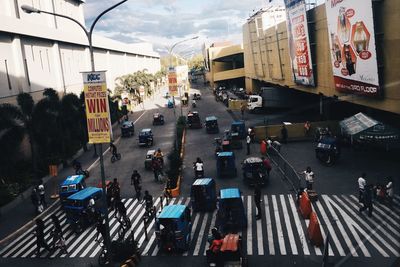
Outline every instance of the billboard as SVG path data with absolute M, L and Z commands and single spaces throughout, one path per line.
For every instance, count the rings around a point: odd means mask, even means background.
M 376 55 L 375 39 L 372 6 L 372 0 L 364 0 L 361 5 L 359 0 L 326 0 L 326 9 L 330 47 L 330 53 L 336 91 L 358 94 L 370 96 L 376 96 L 380 95 L 377 60 Z
M 292 69 L 293 79 L 295 83 L 307 86 L 315 86 L 309 40 L 308 27 L 305 0 L 285 0 L 287 19 L 287 27 L 291 65 Z
M 111 124 L 109 110 L 108 99 L 108 95 L 106 81 L 106 76 L 105 71 L 99 71 L 97 72 L 83 72 L 83 78 L 85 102 L 86 112 L 89 143 L 94 144 L 105 143 L 109 143 L 111 139 Z
M 168 79 L 169 95 L 172 96 L 177 96 L 178 94 L 178 88 L 177 75 L 175 71 L 175 69 L 170 68 L 168 75 Z
M 189 69 L 188 65 L 179 65 L 181 66 L 176 66 L 175 69 L 177 77 L 177 82 L 179 87 L 184 90 L 188 92 L 189 90 L 189 79 L 188 75 Z

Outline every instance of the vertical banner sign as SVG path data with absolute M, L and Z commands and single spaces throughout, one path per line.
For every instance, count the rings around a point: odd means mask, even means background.
M 188 65 L 179 65 L 181 66 L 176 66 L 175 69 L 177 77 L 177 82 L 179 87 L 184 88 L 185 88 L 187 92 L 189 91 L 188 80 L 188 74 L 189 70 Z
M 83 77 L 85 101 L 88 131 L 89 143 L 94 144 L 105 143 L 109 143 L 111 135 L 110 118 L 108 102 L 108 95 L 106 83 L 106 78 L 105 71 L 98 72 L 84 72 Z
M 315 86 L 312 64 L 309 40 L 308 27 L 305 0 L 285 0 L 285 3 L 287 15 L 287 28 L 290 53 L 290 56 L 294 82 L 298 84 L 309 86 Z
M 177 96 L 178 94 L 178 90 L 177 75 L 175 71 L 176 70 L 170 70 L 168 74 L 168 78 L 169 94 L 171 96 Z
M 372 0 L 364 0 L 360 2 L 359 0 L 326 0 L 326 10 L 328 26 L 331 57 L 335 87 L 337 91 L 371 96 L 379 96 L 380 92 L 376 54 L 374 27 L 372 8 Z

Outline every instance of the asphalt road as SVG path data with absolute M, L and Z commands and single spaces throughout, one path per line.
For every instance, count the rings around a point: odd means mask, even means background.
M 203 120 L 210 115 L 217 115 L 221 134 L 207 134 L 204 128 L 187 130 L 181 195 L 171 202 L 176 203 L 190 204 L 190 187 L 194 180 L 192 163 L 198 156 L 205 162 L 205 176 L 215 178 L 217 183 L 217 188 L 239 187 L 243 195 L 243 199 L 248 225 L 241 233 L 243 240 L 243 249 L 249 260 L 249 266 L 321 266 L 323 249 L 310 245 L 306 237 L 308 221 L 299 216 L 294 199 L 289 187 L 275 167 L 271 173 L 270 183 L 263 189 L 262 220 L 255 220 L 255 208 L 252 194 L 254 189 L 243 184 L 240 168 L 240 162 L 247 157 L 245 149 L 235 151 L 238 176 L 222 179 L 216 178 L 216 171 L 213 142 L 215 137 L 222 135 L 224 129 L 229 129 L 233 120 L 232 116 L 221 103 L 215 101 L 210 90 L 194 85 L 191 93 L 200 91 L 203 99 L 198 101 L 197 110 Z M 370 163 L 377 160 L 361 153 L 356 160 L 352 151 L 345 151 L 339 165 L 330 168 L 319 166 L 314 157 L 312 143 L 290 143 L 282 147 L 282 152 L 296 169 L 301 169 L 306 165 L 310 164 L 318 175 L 315 185 L 320 195 L 319 201 L 313 203 L 313 209 L 317 212 L 323 236 L 330 232 L 329 262 L 331 266 L 392 266 L 400 253 L 400 197 L 396 196 L 393 208 L 388 208 L 385 204 L 375 203 L 375 211 L 372 218 L 359 213 L 355 185 L 355 180 L 361 169 L 371 174 L 384 172 Z M 207 247 L 206 237 L 214 223 L 215 213 L 194 213 L 192 217 L 192 241 L 189 251 L 183 254 L 167 255 L 159 251 L 156 244 L 153 223 L 147 227 L 149 239 L 145 240 L 144 227 L 140 219 L 143 213 L 143 208 L 133 197 L 133 188 L 130 184 L 130 176 L 133 169 L 137 169 L 143 177 L 143 189 L 148 190 L 155 196 L 160 195 L 163 185 L 154 182 L 152 172 L 144 170 L 144 159 L 148 149 L 137 147 L 137 134 L 140 129 L 152 127 L 155 138 L 155 144 L 152 149 L 160 147 L 165 153 L 173 146 L 174 126 L 174 110 L 164 108 L 166 100 L 161 98 L 147 105 L 145 110 L 137 110 L 130 118 L 135 121 L 135 137 L 121 139 L 117 143 L 118 150 L 122 155 L 122 159 L 112 164 L 109 152 L 104 156 L 106 176 L 110 179 L 117 177 L 121 185 L 123 201 L 128 210 L 128 215 L 132 222 L 132 228 L 143 252 L 142 266 L 205 266 L 204 254 Z M 44 252 L 41 258 L 34 257 L 35 242 L 34 237 L 28 233 L 34 229 L 28 229 L 25 235 L 14 240 L 6 247 L 0 247 L 0 266 L 96 266 L 96 258 L 99 252 L 98 245 L 94 240 L 95 229 L 89 228 L 80 235 L 73 234 L 65 221 L 65 215 L 59 210 L 53 212 L 60 218 L 69 249 L 68 255 L 57 251 L 50 255 Z M 153 112 L 162 112 L 166 119 L 166 126 L 151 126 Z M 91 173 L 88 184 L 97 185 L 100 175 L 99 165 L 95 165 Z M 386 173 L 394 173 L 397 164 L 384 160 L 380 160 Z M 118 225 L 111 211 L 110 218 L 111 236 L 115 238 Z M 246 124 L 253 125 L 260 119 L 256 115 L 246 115 Z M 259 156 L 259 146 L 252 143 L 251 156 Z M 46 235 L 51 229 L 51 224 L 46 220 Z M 161 207 L 159 199 L 155 203 L 159 211 Z M 182 109 L 184 116 L 190 107 Z M 176 115 L 180 114 L 179 106 L 176 110 Z

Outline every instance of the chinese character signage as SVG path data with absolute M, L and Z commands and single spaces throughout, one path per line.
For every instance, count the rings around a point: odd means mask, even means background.
M 336 90 L 342 92 L 359 94 L 371 96 L 378 96 L 380 93 L 375 43 L 372 7 L 372 0 L 364 0 L 361 5 L 360 0 L 326 0 L 326 10 L 328 26 L 331 57 L 334 80 Z
M 178 88 L 177 75 L 175 71 L 170 69 L 168 74 L 168 78 L 169 94 L 171 96 L 177 96 L 178 94 Z
M 315 86 L 310 49 L 307 20 L 305 0 L 285 0 L 287 16 L 287 24 L 290 55 L 294 83 L 309 86 Z
M 106 76 L 104 71 L 100 72 L 84 72 L 83 75 L 84 91 L 88 131 L 89 143 L 93 144 L 104 143 L 109 143 L 111 135 L 111 127 L 108 102 L 108 95 L 106 83 Z

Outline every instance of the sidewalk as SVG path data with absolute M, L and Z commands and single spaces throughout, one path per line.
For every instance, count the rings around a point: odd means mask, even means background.
M 30 189 L 28 193 L 21 201 L 21 196 L 14 200 L 18 203 L 14 207 L 0 215 L 0 242 L 8 236 L 25 225 L 36 217 L 35 211 L 30 199 Z M 57 199 L 51 199 L 50 196 L 58 191 L 58 186 L 66 177 L 75 173 L 74 169 L 70 166 L 59 170 L 58 175 L 49 179 L 45 182 L 46 200 L 49 208 Z M 161 88 L 155 97 L 151 97 L 145 100 L 144 105 L 143 103 L 134 107 L 132 112 L 138 112 L 157 106 L 165 105 L 165 99 L 159 96 L 165 91 Z M 94 147 L 90 145 L 88 147 L 88 151 L 84 152 L 77 158 L 82 164 L 83 169 L 88 169 L 99 157 L 93 158 Z M 119 124 L 115 123 L 112 128 L 113 128 L 114 140 L 116 140 L 120 137 Z M 108 146 L 103 145 L 103 154 L 108 148 Z M 57 208 L 59 207 L 56 203 L 53 208 Z M 98 166 L 95 163 L 93 167 Z M 47 179 L 43 178 L 44 182 Z M 91 180 L 91 177 L 87 178 Z

